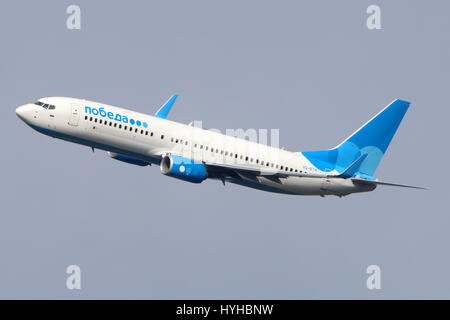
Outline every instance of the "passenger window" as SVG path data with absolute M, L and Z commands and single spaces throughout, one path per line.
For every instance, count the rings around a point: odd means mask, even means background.
M 140 134 L 143 134 L 144 131 L 142 130 L 141 129 Z
M 109 126 L 112 126 L 112 122 L 109 122 Z
M 121 129 L 122 125 L 120 123 L 119 125 L 119 129 Z
M 114 127 L 117 127 L 117 123 L 114 123 Z
M 91 120 L 94 118 L 90 117 L 89 121 L 93 121 Z
M 245 158 L 245 161 L 249 161 L 247 160 L 249 159 L 247 155 Z
M 161 135 L 161 139 L 164 139 L 164 135 Z
M 139 132 L 138 131 L 137 127 L 136 129 L 135 127 L 135 133 Z
M 99 123 L 102 124 L 102 119 L 101 120 L 100 118 Z
M 127 130 L 127 126 L 124 126 L 124 130 Z
M 95 117 L 94 122 L 97 122 L 97 118 L 96 119 Z
M 150 136 L 153 136 L 153 132 L 151 132 Z

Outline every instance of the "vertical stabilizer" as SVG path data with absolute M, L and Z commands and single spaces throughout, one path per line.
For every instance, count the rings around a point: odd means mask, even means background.
M 397 99 L 383 109 L 376 115 L 336 147 L 330 150 L 303 152 L 302 154 L 315 166 L 320 170 L 325 171 L 331 171 L 335 169 L 341 173 L 362 156 L 366 155 L 364 159 L 359 166 L 359 170 L 353 174 L 366 178 L 372 178 L 374 173 L 389 145 L 411 103 Z

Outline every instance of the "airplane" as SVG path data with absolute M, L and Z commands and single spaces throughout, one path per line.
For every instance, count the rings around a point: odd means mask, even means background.
M 370 192 L 380 185 L 421 189 L 425 188 L 379 181 L 373 176 L 379 164 L 410 105 L 407 101 L 396 99 L 338 145 L 328 150 L 293 152 L 215 132 L 169 120 L 167 117 L 178 95 L 176 94 L 167 100 L 153 116 L 97 102 L 81 99 L 61 97 L 48 97 L 16 108 L 16 115 L 33 129 L 48 136 L 87 146 L 91 148 L 105 150 L 111 158 L 130 164 L 141 166 L 158 165 L 162 174 L 191 183 L 200 183 L 209 178 L 230 183 L 270 192 L 295 195 L 314 195 L 323 197 L 327 195 L 342 197 L 353 193 Z

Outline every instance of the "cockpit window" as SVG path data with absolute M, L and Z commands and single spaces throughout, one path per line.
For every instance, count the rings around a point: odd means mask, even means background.
M 42 103 L 44 102 L 38 101 L 33 104 L 41 106 L 46 109 L 53 110 L 55 109 L 55 105 L 47 104 Z

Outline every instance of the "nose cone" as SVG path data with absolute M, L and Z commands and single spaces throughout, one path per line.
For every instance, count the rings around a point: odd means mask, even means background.
M 16 115 L 23 120 L 24 116 L 26 112 L 26 106 L 21 106 L 16 109 Z
M 16 110 L 16 114 L 19 118 L 25 122 L 29 121 L 29 119 L 32 114 L 32 110 L 33 106 L 28 104 L 18 107 Z

